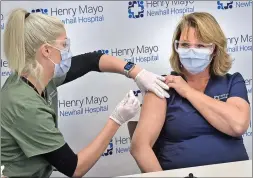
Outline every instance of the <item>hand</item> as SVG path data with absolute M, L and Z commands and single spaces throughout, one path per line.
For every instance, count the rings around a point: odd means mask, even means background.
M 187 93 L 193 89 L 194 88 L 191 88 L 185 80 L 180 76 L 168 75 L 167 77 L 166 75 L 166 79 L 165 83 L 170 87 L 175 89 L 179 95 L 185 98 L 186 98 Z
M 1 178 L 5 178 L 4 174 L 3 176 L 3 171 L 5 167 L 4 165 L 2 166 L 1 167 Z
M 131 89 L 130 91 L 124 98 L 117 106 L 111 115 L 110 118 L 120 125 L 121 125 L 134 117 L 138 112 L 140 108 L 140 103 L 137 97 L 135 97 L 133 92 Z
M 143 96 L 144 94 L 145 96 L 146 91 L 150 91 L 154 93 L 159 97 L 162 98 L 167 97 L 165 98 L 169 98 L 171 96 L 164 90 L 168 90 L 170 88 L 163 82 L 165 81 L 165 77 L 158 75 L 152 73 L 143 69 L 143 70 L 139 72 L 137 76 L 135 77 L 135 81 L 140 90 L 141 90 Z

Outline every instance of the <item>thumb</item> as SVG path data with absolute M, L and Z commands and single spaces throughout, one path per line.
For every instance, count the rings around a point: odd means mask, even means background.
M 168 83 L 168 86 L 175 89 L 176 87 L 176 83 Z
M 130 95 L 128 95 L 129 97 L 130 98 L 135 97 L 135 96 L 132 90 L 130 90 L 128 94 Z
M 127 105 L 131 106 L 134 102 L 136 99 L 136 98 L 132 90 L 131 89 L 128 93 L 128 98 L 125 104 L 126 105 Z

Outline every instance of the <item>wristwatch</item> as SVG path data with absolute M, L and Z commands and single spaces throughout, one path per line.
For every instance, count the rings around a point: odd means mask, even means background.
M 136 64 L 135 64 L 132 62 L 128 62 L 124 67 L 124 73 L 126 76 L 126 77 L 130 78 L 129 75 L 130 71 L 134 69 L 132 68 L 134 68 Z

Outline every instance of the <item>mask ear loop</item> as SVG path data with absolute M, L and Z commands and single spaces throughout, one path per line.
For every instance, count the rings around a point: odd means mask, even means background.
M 179 41 L 177 40 L 175 40 L 174 43 L 174 48 L 178 56 L 179 59 L 179 57 L 178 50 L 177 49 L 177 45 L 179 45 Z M 181 62 L 180 61 L 178 58 L 179 63 L 179 67 L 182 68 L 183 68 L 183 66 Z
M 212 46 L 211 59 L 210 58 L 211 62 L 215 56 L 217 55 L 215 54 L 214 53 L 214 52 L 216 48 L 214 44 L 212 44 Z
M 56 47 L 55 47 L 47 42 L 44 43 L 51 47 L 58 50 L 58 51 L 62 51 Z M 48 58 L 54 65 L 58 65 L 49 57 Z
M 174 48 L 177 53 L 178 53 L 178 49 L 177 49 L 179 45 L 179 41 L 177 40 L 175 40 L 174 44 Z
M 211 53 L 212 55 L 215 49 L 215 44 L 212 44 L 212 51 Z
M 56 64 L 49 56 L 48 58 L 55 66 Z

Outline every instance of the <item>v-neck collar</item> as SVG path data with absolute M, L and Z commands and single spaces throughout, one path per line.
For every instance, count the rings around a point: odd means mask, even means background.
M 35 90 L 41 97 L 45 99 L 46 97 L 43 91 L 41 94 L 41 96 L 35 86 L 28 80 L 24 77 L 22 76 L 21 75 L 21 79 L 27 84 Z M 46 90 L 45 89 L 45 91 L 46 91 Z

